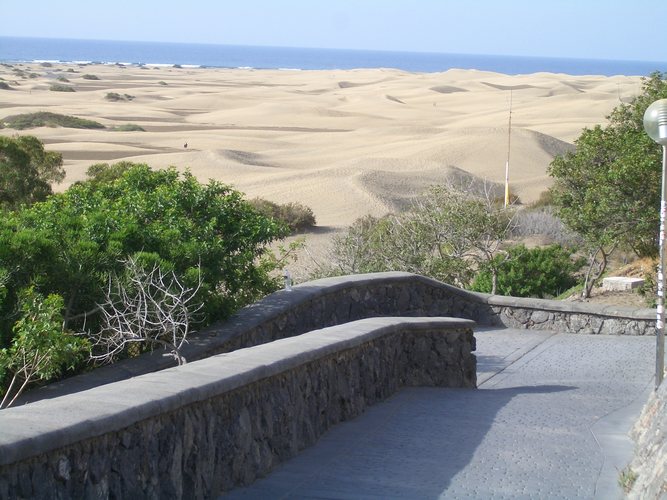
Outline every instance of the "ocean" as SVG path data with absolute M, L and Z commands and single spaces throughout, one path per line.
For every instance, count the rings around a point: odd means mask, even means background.
M 473 69 L 498 72 L 513 75 L 541 72 L 562 73 L 573 75 L 612 75 L 645 76 L 655 71 L 667 71 L 667 62 L 626 61 L 507 56 L 383 51 L 300 48 L 145 42 L 0 37 L 0 62 L 8 63 L 25 62 L 63 62 L 160 65 L 175 65 L 201 67 L 307 70 L 351 69 L 362 68 L 393 68 L 413 72 L 439 72 L 451 69 Z

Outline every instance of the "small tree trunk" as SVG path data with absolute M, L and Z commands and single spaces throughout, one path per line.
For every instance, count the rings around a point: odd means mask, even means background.
M 593 287 L 606 270 L 609 255 L 614 251 L 616 244 L 607 252 L 602 245 L 595 250 L 589 254 L 589 265 L 584 282 L 584 288 L 582 292 L 582 298 L 585 299 L 590 298 Z M 598 255 L 600 255 L 601 259 L 597 259 Z

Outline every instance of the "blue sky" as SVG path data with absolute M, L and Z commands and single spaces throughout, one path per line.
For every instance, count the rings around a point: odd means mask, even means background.
M 667 2 L 663 0 L 338 0 L 324 2 L 316 0 L 128 0 L 100 1 L 96 0 L 3 0 L 0 35 L 11 36 L 184 42 L 199 43 L 390 50 L 476 54 L 487 54 L 655 61 L 667 61 Z

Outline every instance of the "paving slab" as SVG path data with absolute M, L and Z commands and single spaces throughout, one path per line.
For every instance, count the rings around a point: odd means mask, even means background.
M 623 498 L 617 483 L 619 471 L 631 460 L 632 445 L 628 432 L 653 386 L 655 339 L 650 337 L 571 335 L 529 330 L 492 329 L 477 331 L 478 389 L 405 388 L 383 403 L 375 405 L 357 419 L 337 425 L 315 444 L 249 487 L 235 489 L 223 498 L 242 499 L 268 498 L 312 499 L 446 499 Z

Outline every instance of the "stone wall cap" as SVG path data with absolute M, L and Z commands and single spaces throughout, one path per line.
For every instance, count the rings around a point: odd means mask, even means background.
M 0 465 L 7 464 L 79 441 L 124 428 L 144 419 L 219 395 L 234 389 L 297 367 L 322 357 L 366 343 L 380 337 L 402 331 L 415 331 L 433 329 L 472 329 L 474 321 L 449 317 L 403 318 L 382 317 L 366 319 L 322 329 L 260 345 L 217 355 L 181 366 L 154 372 L 87 390 L 0 411 Z
M 641 309 L 623 306 L 612 305 L 594 304 L 582 302 L 551 300 L 547 299 L 525 298 L 496 295 L 492 295 L 488 297 L 488 305 L 540 310 L 554 312 L 579 313 L 584 314 L 643 320 L 655 319 L 656 309 L 645 308 Z

